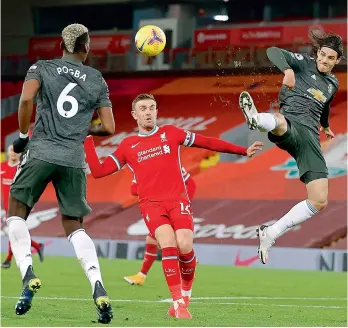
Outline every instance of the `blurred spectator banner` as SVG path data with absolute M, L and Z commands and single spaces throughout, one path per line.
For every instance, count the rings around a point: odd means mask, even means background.
M 347 23 L 343 21 L 341 22 L 322 23 L 318 24 L 306 23 L 291 24 L 274 26 L 255 26 L 239 28 L 240 27 L 232 27 L 223 29 L 219 28 L 215 29 L 196 29 L 194 32 L 194 38 L 193 43 L 195 48 L 200 49 L 214 46 L 215 47 L 222 47 L 230 45 L 234 46 L 238 45 L 267 43 L 270 44 L 291 44 L 295 42 L 304 43 L 308 42 L 308 31 L 313 28 L 317 28 L 336 33 L 342 37 L 344 42 L 347 42 Z
M 122 53 L 126 53 L 129 49 L 131 44 L 131 34 L 110 34 L 108 35 L 91 35 L 91 52 L 95 54 L 110 52 L 114 54 Z M 37 37 L 31 38 L 29 45 L 29 55 L 33 57 L 53 58 L 61 55 L 60 43 L 61 41 L 60 35 L 55 37 Z
M 244 28 L 240 29 L 240 42 L 243 43 L 248 43 L 252 42 L 252 43 L 280 41 L 282 41 L 283 35 L 283 27 L 275 27 L 271 26 L 266 28 L 262 27 Z

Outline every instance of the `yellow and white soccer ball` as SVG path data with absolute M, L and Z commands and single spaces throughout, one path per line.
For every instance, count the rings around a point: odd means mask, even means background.
M 139 29 L 135 37 L 135 44 L 138 51 L 144 55 L 149 56 L 155 56 L 162 52 L 165 47 L 166 43 L 166 38 L 165 34 L 162 29 L 154 25 L 148 25 Z

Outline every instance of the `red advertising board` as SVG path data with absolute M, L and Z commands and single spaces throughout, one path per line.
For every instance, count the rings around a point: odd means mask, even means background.
M 34 37 L 36 38 L 31 38 L 29 42 L 29 55 L 35 57 L 37 56 L 42 57 L 53 57 L 58 56 L 61 54 L 60 43 L 61 39 L 58 37 Z
M 309 41 L 308 36 L 309 29 L 318 28 L 335 33 L 339 34 L 346 43 L 347 41 L 347 23 L 343 21 L 326 23 L 293 23 L 291 24 L 263 26 L 237 27 L 227 27 L 224 29 L 219 28 L 215 29 L 196 29 L 194 32 L 194 38 L 193 43 L 194 47 L 199 49 L 211 47 L 231 46 L 239 46 L 251 44 L 291 44 L 295 42 L 302 42 L 304 43 Z
M 91 40 L 90 44 L 92 53 L 97 54 L 109 52 L 114 53 L 124 53 L 128 51 L 130 47 L 131 43 L 131 34 L 111 34 L 109 35 L 94 35 L 90 36 Z M 60 46 L 61 38 L 58 36 L 54 37 L 35 37 L 30 39 L 29 46 L 29 55 L 35 57 L 46 57 L 50 58 L 62 55 L 61 54 Z
M 283 37 L 283 27 L 278 27 L 280 26 L 275 27 L 271 26 L 272 27 L 265 27 L 267 28 L 262 27 L 244 28 L 240 29 L 240 33 L 239 34 L 241 43 L 253 43 L 266 42 L 281 41 Z
M 195 49 L 196 48 L 204 48 L 212 46 L 221 46 L 221 47 L 229 45 L 231 42 L 230 38 L 230 34 L 231 34 L 229 29 L 213 29 L 211 30 L 196 30 L 194 34 Z

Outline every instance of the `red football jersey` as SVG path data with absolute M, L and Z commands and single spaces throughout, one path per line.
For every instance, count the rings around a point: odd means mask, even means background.
M 3 163 L 1 163 L 1 179 L 2 197 L 3 207 L 7 213 L 8 207 L 8 202 L 10 191 L 10 187 L 12 183 L 16 173 L 19 162 L 15 164 L 12 164 L 12 165 L 7 162 Z
M 126 164 L 130 167 L 138 184 L 138 193 L 140 202 L 149 201 L 174 201 L 187 200 L 189 201 L 180 163 L 180 145 L 191 146 L 194 142 L 195 138 L 195 134 L 189 131 L 185 131 L 172 125 L 166 125 L 160 128 L 156 126 L 149 134 L 144 135 L 139 133 L 137 136 L 130 136 L 122 140 L 116 151 L 111 156 L 120 170 Z
M 195 187 L 196 187 L 194 183 L 188 183 L 190 178 L 191 180 L 190 175 L 183 166 L 182 169 L 182 176 L 185 183 L 188 196 L 190 201 L 192 201 L 194 192 L 195 192 Z M 133 178 L 131 188 L 131 194 L 134 196 L 138 196 L 138 184 L 134 175 Z

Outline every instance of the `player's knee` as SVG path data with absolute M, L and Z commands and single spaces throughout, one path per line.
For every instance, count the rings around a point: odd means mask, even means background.
M 273 113 L 274 118 L 275 117 L 277 124 L 276 129 L 274 130 L 279 130 L 281 131 L 286 130 L 287 126 L 287 122 L 284 116 L 285 115 L 283 115 L 279 113 Z
M 328 204 L 328 200 L 326 196 L 327 195 L 320 195 L 314 199 L 310 200 L 311 204 L 315 207 L 316 210 L 320 211 L 324 210 L 327 206 Z
M 180 254 L 186 254 L 190 252 L 191 252 L 192 248 L 193 248 L 193 244 L 191 240 L 187 239 L 177 239 L 177 246 Z
M 153 238 L 151 236 L 147 235 L 146 238 L 146 244 L 150 244 L 157 245 L 157 241 Z
M 170 224 L 164 224 L 162 225 L 161 225 L 155 230 L 154 234 L 157 241 L 161 249 L 168 247 L 176 247 L 176 243 L 174 231 Z
M 30 213 L 31 208 L 30 208 L 26 205 L 15 198 L 10 194 L 9 199 L 9 207 L 7 212 L 7 216 L 10 217 L 14 216 L 23 218 L 25 221 Z
M 72 217 L 63 215 L 62 218 L 62 224 L 65 231 L 66 237 L 67 237 L 77 230 L 83 228 L 82 219 L 83 218 L 77 217 Z

